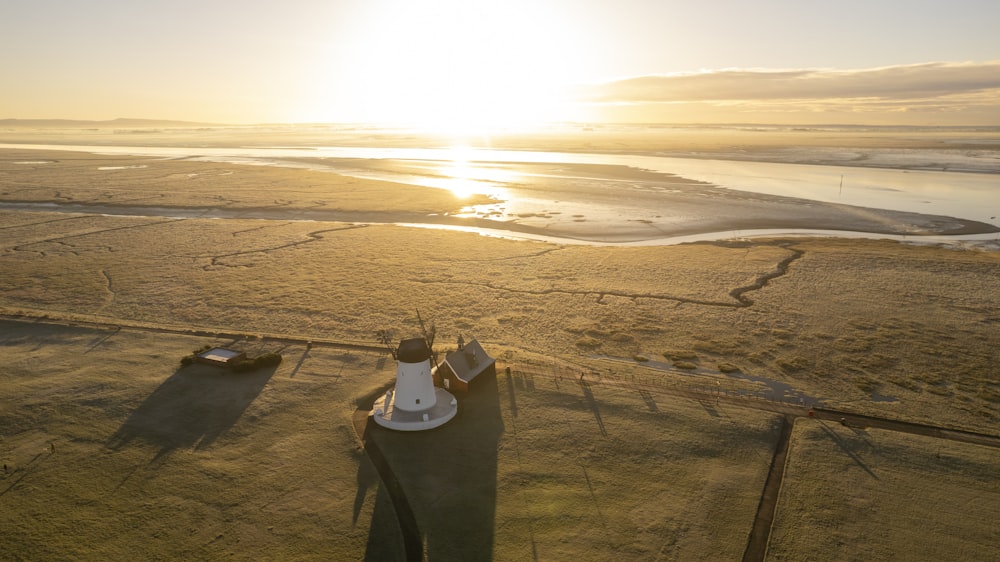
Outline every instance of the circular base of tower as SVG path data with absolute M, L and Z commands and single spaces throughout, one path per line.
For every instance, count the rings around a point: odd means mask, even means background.
M 441 388 L 435 388 L 435 403 L 432 407 L 417 411 L 403 410 L 394 406 L 395 398 L 395 389 L 375 401 L 371 415 L 373 420 L 379 425 L 390 429 L 402 431 L 418 431 L 432 429 L 440 426 L 452 419 L 457 414 L 457 401 L 453 395 Z

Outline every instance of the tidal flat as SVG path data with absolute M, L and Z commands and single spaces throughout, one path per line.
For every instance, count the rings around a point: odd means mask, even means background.
M 436 323 L 442 350 L 460 335 L 476 337 L 515 374 L 445 427 L 412 440 L 396 433 L 376 436 L 410 496 L 422 500 L 414 514 L 429 558 L 734 559 L 743 553 L 779 434 L 781 416 L 752 406 L 686 398 L 674 391 L 708 385 L 733 396 L 755 396 L 762 379 L 779 380 L 828 408 L 995 435 L 1000 403 L 996 350 L 1000 348 L 1000 251 L 866 239 L 810 238 L 743 239 L 660 246 L 588 245 L 481 236 L 477 233 L 406 227 L 372 217 L 455 216 L 485 195 L 460 197 L 447 190 L 306 169 L 133 156 L 11 149 L 0 152 L 0 198 L 11 204 L 79 205 L 70 209 L 11 207 L 0 210 L 0 330 L 2 459 L 0 543 L 17 558 L 184 557 L 402 559 L 401 531 L 385 488 L 368 461 L 352 426 L 355 409 L 394 378 L 391 356 L 333 344 L 373 345 L 379 328 L 404 336 L 418 332 L 415 310 Z M 905 538 L 922 522 L 899 516 L 899 494 L 939 497 L 995 497 L 1000 456 L 993 447 L 897 437 L 882 430 L 830 428 L 800 418 L 789 442 L 789 483 L 778 498 L 774 558 L 810 552 L 819 526 L 837 525 L 846 530 L 830 541 L 843 553 L 890 553 L 912 559 L 930 556 Z M 226 379 L 208 367 L 180 368 L 179 358 L 206 343 L 241 345 L 283 353 L 282 366 L 245 379 Z M 980 525 L 941 520 L 928 531 L 969 538 L 971 554 L 995 554 Z M 854 516 L 854 481 L 864 484 L 871 504 L 860 524 L 840 525 Z M 996 521 L 996 502 L 975 502 L 962 508 L 969 521 Z M 823 518 L 806 518 L 823 488 Z M 103 213 L 107 207 L 169 211 Z M 426 451 L 461 461 L 443 465 Z M 227 209 L 233 215 L 214 219 L 212 209 Z M 964 462 L 976 471 L 956 476 Z M 906 503 L 906 513 L 927 514 Z
M 0 148 L 8 157 L 2 174 L 17 189 L 0 191 L 0 208 L 27 209 L 44 207 L 116 214 L 200 214 L 207 217 L 285 218 L 431 225 L 566 243 L 654 244 L 787 233 L 805 233 L 905 237 L 966 236 L 979 241 L 993 241 L 1000 230 L 995 174 L 1000 173 L 996 129 L 955 129 L 830 128 L 807 129 L 727 127 L 627 127 L 589 128 L 555 127 L 531 133 L 454 138 L 407 131 L 302 125 L 274 127 L 60 131 L 24 128 L 0 131 Z M 60 188 L 69 177 L 74 185 L 105 188 L 66 197 Z M 279 185 L 294 190 L 276 198 Z

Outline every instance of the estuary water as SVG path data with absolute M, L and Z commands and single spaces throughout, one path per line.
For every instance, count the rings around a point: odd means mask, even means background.
M 102 154 L 194 159 L 208 161 L 321 169 L 351 176 L 452 190 L 458 195 L 485 194 L 496 202 L 468 209 L 470 216 L 529 220 L 538 215 L 550 221 L 599 213 L 618 220 L 649 220 L 663 211 L 647 209 L 658 193 L 670 193 L 671 184 L 651 172 L 731 190 L 853 206 L 953 217 L 1000 226 L 1000 174 L 914 169 L 912 159 L 905 164 L 912 169 L 896 169 L 634 155 L 480 149 L 460 147 L 422 148 L 387 148 L 324 146 L 218 147 L 169 147 L 0 144 L 0 148 L 12 148 L 79 151 Z M 973 236 L 979 240 L 993 240 L 997 234 Z M 736 235 L 753 234 L 743 230 Z M 733 235 L 729 231 L 717 237 Z

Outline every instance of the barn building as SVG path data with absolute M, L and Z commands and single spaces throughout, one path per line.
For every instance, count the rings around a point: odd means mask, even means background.
M 466 344 L 460 337 L 458 349 L 448 354 L 445 358 L 437 367 L 434 373 L 434 384 L 453 392 L 466 393 L 475 387 L 474 381 L 496 376 L 496 365 L 495 360 L 487 354 L 478 341 L 474 339 Z

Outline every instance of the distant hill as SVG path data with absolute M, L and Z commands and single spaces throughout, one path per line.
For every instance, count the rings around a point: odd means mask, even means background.
M 88 120 L 53 119 L 0 119 L 0 127 L 52 128 L 70 128 L 74 129 L 87 128 L 147 128 L 216 126 L 220 124 L 169 120 L 144 119 L 128 118 L 120 118 L 100 121 Z

